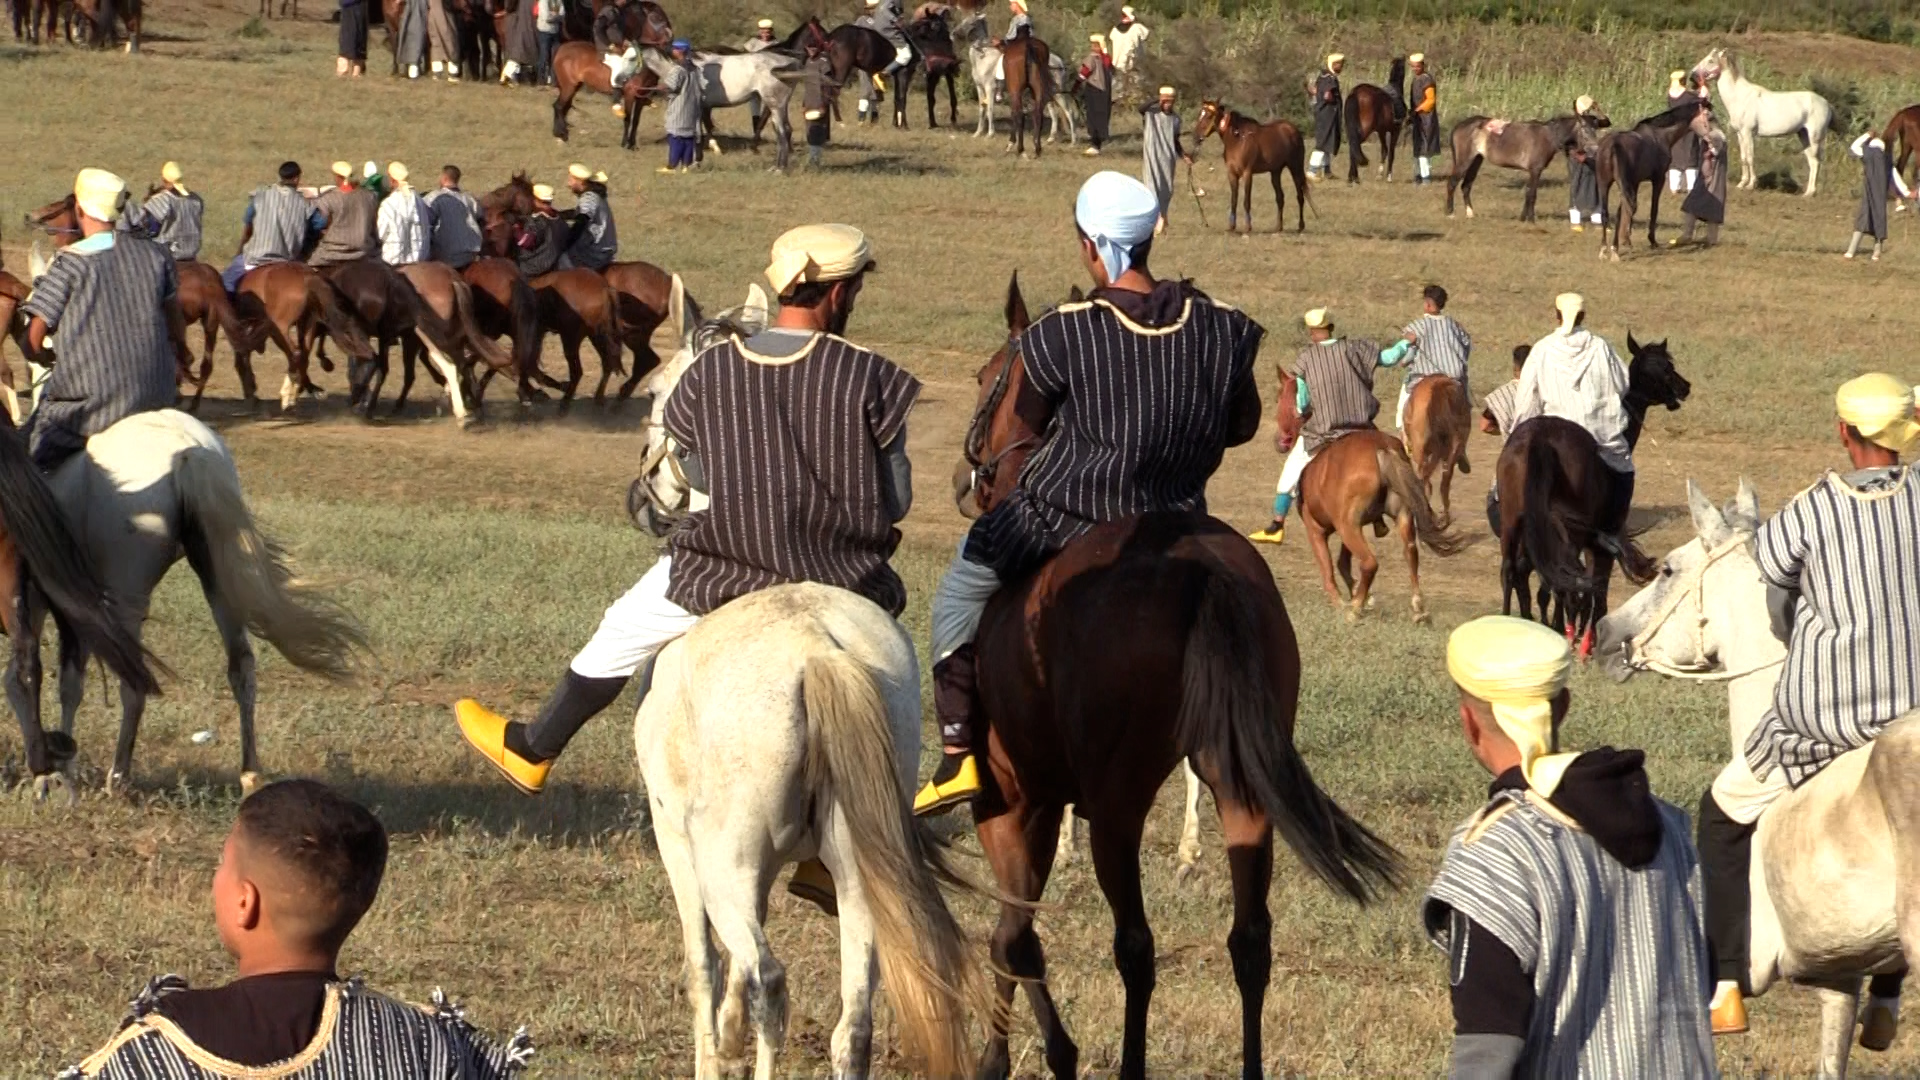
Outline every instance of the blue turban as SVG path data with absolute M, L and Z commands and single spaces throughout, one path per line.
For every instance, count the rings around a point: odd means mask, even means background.
M 671 49 L 678 51 L 690 51 L 690 42 L 686 39 L 676 39 L 671 42 Z
M 1151 239 L 1160 217 L 1158 200 L 1150 189 L 1133 177 L 1115 171 L 1101 171 L 1089 178 L 1079 190 L 1074 214 L 1079 228 L 1094 244 L 1110 281 L 1115 281 L 1130 268 L 1132 249 Z

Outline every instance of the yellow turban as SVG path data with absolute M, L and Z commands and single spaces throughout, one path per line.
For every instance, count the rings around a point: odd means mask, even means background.
M 1576 293 L 1569 292 L 1558 295 L 1555 300 L 1555 307 L 1561 317 L 1561 331 L 1570 333 L 1574 329 L 1578 316 L 1584 312 L 1584 298 Z
M 568 166 L 568 173 L 570 177 L 582 180 L 591 180 L 595 178 L 595 173 L 583 164 L 573 163 Z
M 1408 57 L 1409 62 L 1413 64 L 1422 64 L 1426 61 L 1423 53 L 1415 52 Z
M 98 221 L 111 222 L 118 218 L 126 196 L 125 182 L 115 174 L 98 168 L 85 168 L 78 173 L 74 185 L 74 193 L 79 210 L 87 216 Z
M 1343 63 L 1346 58 L 1343 53 L 1331 53 L 1326 58 L 1326 64 L 1329 69 L 1338 64 Z
M 551 185 L 543 184 L 534 184 L 531 189 L 533 198 L 538 201 L 545 202 L 552 202 L 555 192 Z
M 1330 328 L 1332 325 L 1330 308 L 1323 307 L 1311 310 L 1305 313 L 1303 320 L 1305 326 L 1310 329 Z
M 1562 635 L 1535 622 L 1505 616 L 1486 616 L 1464 624 L 1454 631 L 1448 640 L 1447 659 L 1449 675 L 1462 691 L 1489 704 L 1500 730 L 1514 743 L 1522 758 L 1521 769 L 1530 787 L 1544 797 L 1553 794 L 1565 771 L 1578 755 L 1553 753 L 1552 699 L 1565 688 L 1571 670 L 1571 651 Z
M 758 20 L 757 27 L 759 29 L 771 30 L 774 26 L 773 20 L 769 18 L 763 18 Z
M 183 184 L 184 174 L 177 162 L 169 161 L 164 163 L 161 169 L 161 176 L 163 181 L 174 186 L 183 195 L 190 194 Z
M 1843 384 L 1837 392 L 1836 401 L 1839 418 L 1875 444 L 1898 453 L 1904 453 L 1920 440 L 1920 423 L 1916 422 L 1915 410 L 1920 407 L 1920 391 L 1887 374 L 1874 373 L 1861 376 Z
M 406 166 L 399 161 L 389 162 L 387 169 L 387 176 L 396 184 L 403 184 L 407 181 L 410 174 Z
M 1164 98 L 1172 98 L 1176 96 L 1176 88 L 1170 85 L 1158 87 L 1158 96 Z
M 1575 110 L 1578 115 L 1585 115 L 1593 110 L 1596 101 L 1589 95 L 1580 95 L 1575 102 Z
M 766 276 L 776 295 L 784 294 L 795 284 L 836 281 L 851 278 L 869 267 L 873 261 L 869 242 L 860 230 L 845 224 L 806 225 L 790 230 L 777 239 L 772 248 Z
M 346 161 L 342 160 L 332 163 L 331 170 L 333 175 L 344 180 L 353 177 L 353 167 Z M 370 177 L 373 173 L 366 174 Z

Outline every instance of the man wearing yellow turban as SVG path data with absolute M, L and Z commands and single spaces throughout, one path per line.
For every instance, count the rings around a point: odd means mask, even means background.
M 1562 635 L 1530 621 L 1492 615 L 1458 627 L 1448 642 L 1447 665 L 1458 690 L 1461 727 L 1471 752 L 1494 777 L 1487 804 L 1457 829 L 1423 905 L 1423 921 L 1433 943 L 1447 953 L 1455 1027 L 1451 1076 L 1711 1077 L 1716 1071 L 1708 1024 L 1708 957 L 1699 908 L 1699 871 L 1684 812 L 1651 796 L 1641 751 L 1606 748 L 1578 754 L 1559 751 L 1557 733 L 1569 710 L 1570 650 Z
M 1741 753 L 1716 778 L 1700 806 L 1700 853 L 1705 874 L 1708 927 L 1718 967 L 1713 1018 L 1716 1034 L 1746 1031 L 1750 846 L 1754 828 L 1766 807 L 1846 752 L 1868 744 L 1892 721 L 1920 707 L 1920 472 L 1901 464 L 1902 455 L 1920 443 L 1915 389 L 1900 379 L 1876 372 L 1843 383 L 1836 394 L 1837 434 L 1854 471 L 1828 474 L 1789 502 L 1753 536 L 1754 556 L 1767 583 L 1775 634 L 1788 644 L 1772 706 L 1755 727 Z M 1886 1011 L 1884 1025 L 1869 1024 L 1862 1043 L 1883 1050 L 1892 1037 L 1899 976 L 1875 977 L 1867 1015 Z
M 1333 53 L 1327 56 L 1324 67 L 1308 84 L 1314 127 L 1314 149 L 1310 157 L 1307 175 L 1310 180 L 1323 180 L 1331 175 L 1332 159 L 1341 149 L 1342 129 L 1342 95 L 1340 77 L 1345 61 L 1345 54 Z
M 122 223 L 122 229 L 138 229 L 152 237 L 178 261 L 198 259 L 202 244 L 202 226 L 204 207 L 201 197 L 186 187 L 184 172 L 176 162 L 167 160 L 161 168 L 161 186 L 142 205 L 128 204 Z

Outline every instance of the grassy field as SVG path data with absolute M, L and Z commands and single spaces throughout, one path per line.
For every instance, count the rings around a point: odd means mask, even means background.
M 532 1027 L 542 1076 L 684 1074 L 691 1060 L 677 924 L 651 841 L 623 715 L 590 726 L 539 801 L 515 797 L 460 746 L 445 706 L 463 693 L 529 711 L 610 601 L 649 564 L 656 546 L 623 523 L 620 502 L 639 453 L 634 417 L 516 415 L 496 396 L 492 422 L 465 434 L 428 411 L 371 427 L 343 418 L 338 397 L 285 418 L 243 418 L 224 370 L 209 403 L 261 516 L 368 622 L 377 646 L 371 674 L 355 688 L 327 687 L 268 655 L 261 662 L 262 755 L 274 774 L 324 777 L 375 806 L 396 837 L 384 896 L 342 959 L 377 985 L 416 999 L 443 985 L 487 1028 Z M 930 387 L 910 434 L 922 486 L 899 561 L 913 595 L 905 621 L 925 641 L 928 595 L 964 524 L 944 497 L 978 363 L 998 345 L 1006 277 L 1017 268 L 1033 299 L 1060 298 L 1077 279 L 1069 209 L 1074 186 L 1098 164 L 1136 168 L 1133 125 L 1099 164 L 1062 152 L 1024 163 L 964 134 L 840 130 L 826 170 L 780 178 L 737 142 L 701 176 L 660 178 L 659 119 L 649 116 L 640 153 L 622 154 L 603 102 L 585 102 L 572 148 L 550 141 L 546 94 L 485 87 L 333 80 L 331 28 L 311 19 L 242 38 L 238 17 L 191 7 L 153 19 L 157 35 L 142 58 L 0 48 L 0 93 L 13 104 L 0 188 L 8 267 L 26 265 L 19 213 L 60 194 L 80 165 L 103 164 L 141 182 L 174 157 L 209 203 L 208 259 L 230 255 L 245 193 L 291 156 L 317 174 L 331 159 L 402 158 L 421 176 L 453 160 L 482 188 L 523 167 L 551 183 L 570 159 L 609 170 L 626 255 L 678 270 L 709 310 L 737 303 L 778 231 L 805 220 L 849 220 L 872 233 L 882 268 L 865 289 L 852 333 L 913 369 Z M 1622 266 L 1601 265 L 1595 236 L 1567 233 L 1558 183 L 1542 191 L 1542 227 L 1517 224 L 1520 193 L 1510 174 L 1485 178 L 1477 221 L 1446 219 L 1438 190 L 1377 183 L 1317 188 L 1306 235 L 1227 237 L 1218 150 L 1208 146 L 1199 173 L 1210 231 L 1183 194 L 1154 261 L 1250 311 L 1271 330 L 1262 385 L 1302 341 L 1299 313 L 1329 303 L 1347 332 L 1388 337 L 1416 313 L 1419 287 L 1442 281 L 1479 344 L 1472 377 L 1482 391 L 1504 378 L 1509 346 L 1545 333 L 1558 291 L 1587 293 L 1597 331 L 1667 340 L 1696 390 L 1684 411 L 1653 417 L 1639 451 L 1641 515 L 1656 550 L 1686 539 L 1685 478 L 1725 498 L 1740 475 L 1754 478 L 1769 508 L 1839 459 L 1831 440 L 1831 388 L 1857 371 L 1887 367 L 1911 378 L 1920 236 L 1903 214 L 1882 264 L 1842 263 L 1859 173 L 1831 143 L 1819 198 L 1737 192 L 1720 250 L 1636 253 Z M 147 640 L 179 675 L 149 710 L 130 799 L 98 793 L 118 714 L 96 679 L 79 730 L 87 792 L 73 809 L 0 797 L 0 1076 L 43 1074 L 99 1044 L 148 975 L 170 969 L 210 983 L 230 974 L 206 913 L 205 890 L 237 799 L 234 727 L 215 636 L 189 574 L 162 587 Z M 1324 604 L 1310 556 L 1297 539 L 1271 556 L 1306 653 L 1299 741 L 1322 784 L 1429 873 L 1452 826 L 1477 806 L 1485 782 L 1459 740 L 1441 660 L 1446 630 L 1498 604 L 1493 545 L 1424 564 L 1434 626 L 1412 626 L 1399 556 L 1385 552 L 1376 614 L 1350 628 Z M 1334 900 L 1284 856 L 1272 896 L 1276 964 L 1265 1047 L 1276 1075 L 1430 1075 L 1443 1070 L 1449 1027 L 1442 962 L 1419 932 L 1417 889 L 1363 912 Z M 1184 889 L 1171 883 L 1178 823 L 1170 803 L 1149 825 L 1147 897 L 1161 956 L 1150 1057 L 1157 1076 L 1221 1075 L 1236 1067 L 1226 871 L 1212 822 L 1201 875 Z M 1713 689 L 1638 681 L 1621 687 L 1580 671 L 1570 742 L 1645 746 L 1658 792 L 1690 809 L 1727 751 L 1723 704 Z M 1450 110 L 1571 96 L 1587 77 L 1656 103 L 1668 68 L 1691 63 L 1713 40 L 1678 33 L 1651 40 L 1630 91 L 1614 65 L 1548 70 L 1529 49 L 1579 45 L 1564 31 L 1501 30 L 1469 42 L 1489 62 L 1472 75 L 1442 66 Z M 1120 984 L 1108 961 L 1110 925 L 1091 874 L 1076 865 L 1057 875 L 1041 922 L 1056 994 L 1093 1070 L 1118 1060 Z M 792 975 L 795 1009 L 787 1065 L 797 1076 L 819 1073 L 837 1010 L 833 925 L 776 891 L 770 932 Z M 1844 40 L 1792 36 L 1741 38 L 1737 45 L 1785 82 L 1849 72 L 1887 100 L 1920 98 L 1919 53 Z M 1817 1019 L 1809 995 L 1782 988 L 1756 1005 L 1755 1035 L 1721 1044 L 1721 1065 L 1736 1075 L 1809 1074 Z M 1215 511 L 1242 527 L 1263 523 L 1278 460 L 1265 436 L 1230 454 L 1211 492 Z M 1478 436 L 1457 498 L 1470 530 L 1498 444 Z M 1863 1076 L 1920 1070 L 1912 1040 L 1855 1061 Z M 1023 1013 L 1014 1052 L 1023 1076 L 1044 1068 Z M 0 762 L 18 780 L 18 740 L 2 725 Z M 1779 174 L 1798 158 L 1771 146 L 1762 171 Z M 1498 33 L 1511 36 L 1510 77 L 1494 66 Z M 964 921 L 983 934 L 993 912 L 968 901 Z

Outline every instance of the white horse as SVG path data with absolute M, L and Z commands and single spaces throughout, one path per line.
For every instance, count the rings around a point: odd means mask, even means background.
M 253 732 L 257 676 L 249 631 L 267 640 L 295 666 L 333 678 L 345 678 L 365 637 L 353 618 L 297 577 L 285 548 L 258 528 L 244 499 L 233 460 L 223 442 L 198 419 L 173 409 L 130 416 L 88 440 L 87 448 L 61 465 L 48 482 L 78 536 L 137 635 L 155 587 L 183 554 L 198 577 L 227 654 L 229 683 L 240 711 L 241 788 L 251 791 L 261 779 Z M 121 683 L 122 722 L 108 787 L 128 781 L 146 694 Z M 62 638 L 59 687 L 63 732 L 71 736 L 85 686 L 86 651 Z M 27 621 L 28 633 L 37 639 L 45 612 L 36 610 Z M 38 723 L 37 670 L 31 679 L 33 722 Z M 30 648 L 37 666 L 37 642 Z
M 832 875 L 840 928 L 842 1012 L 829 1043 L 834 1077 L 865 1077 L 871 1069 L 872 999 L 878 980 L 886 983 L 906 1048 L 927 1076 L 957 1076 L 972 1070 L 967 1017 L 987 999 L 969 942 L 946 906 L 936 882 L 953 877 L 909 808 L 921 745 L 920 681 L 915 650 L 903 628 L 875 604 L 850 592 L 814 583 L 763 589 L 713 611 L 658 656 L 635 726 L 635 741 L 661 857 L 671 881 L 685 939 L 696 1052 L 694 1075 L 707 1080 L 743 1062 L 749 1018 L 756 1029 L 755 1077 L 770 1080 L 784 1040 L 788 1008 L 785 968 L 772 954 L 762 927 L 772 880 L 783 865 L 818 858 Z M 656 396 L 656 415 L 695 354 L 696 336 L 685 331 Z M 660 458 L 644 481 L 667 496 L 685 480 Z M 717 936 L 731 960 L 723 994 L 716 1003 Z M 757 307 L 731 329 L 764 323 L 764 296 Z M 656 426 L 648 436 L 670 447 Z
M 1726 111 L 1726 127 L 1736 131 L 1741 154 L 1742 177 L 1737 186 L 1747 189 L 1755 188 L 1754 137 L 1799 136 L 1810 171 L 1804 197 L 1815 194 L 1823 142 L 1833 120 L 1833 108 L 1824 98 L 1810 91 L 1774 92 L 1745 79 L 1734 57 L 1725 48 L 1713 48 L 1692 70 L 1702 82 L 1717 78 L 1717 89 Z
M 1863 976 L 1900 971 L 1920 959 L 1920 785 L 1920 712 L 1895 721 L 1871 744 L 1843 755 L 1762 813 L 1752 847 L 1750 946 L 1750 980 L 1756 995 L 1783 978 L 1815 986 L 1823 1007 L 1819 1076 L 1845 1077 Z M 1743 481 L 1734 502 L 1719 510 L 1690 482 L 1687 495 L 1697 537 L 1668 555 L 1655 581 L 1601 622 L 1598 631 L 1602 661 L 1617 678 L 1647 669 L 1674 677 L 1727 681 L 1733 754 L 1742 754 L 1747 738 L 1772 703 L 1786 648 L 1770 632 L 1765 585 L 1750 549 L 1760 520 L 1754 490 Z
M 975 137 L 994 135 L 994 97 L 1002 51 L 991 44 L 991 35 L 984 15 L 976 14 L 965 18 L 956 28 L 955 39 L 967 42 L 970 72 L 979 107 Z M 1072 113 L 1057 92 L 1067 81 L 1066 63 L 1058 56 L 1050 54 L 1048 73 L 1050 84 L 1047 106 L 1049 129 L 1046 135 L 1048 143 L 1056 142 L 1061 127 L 1066 129 L 1070 146 L 1077 146 L 1078 132 Z
M 789 107 L 795 83 L 801 76 L 801 61 L 787 54 L 769 51 L 734 54 L 698 52 L 692 55 L 702 74 L 702 119 L 710 150 L 720 153 L 711 114 L 713 110 L 748 105 L 753 107 L 755 143 L 760 139 L 765 123 L 770 119 L 775 129 L 778 169 L 786 170 L 792 145 Z

